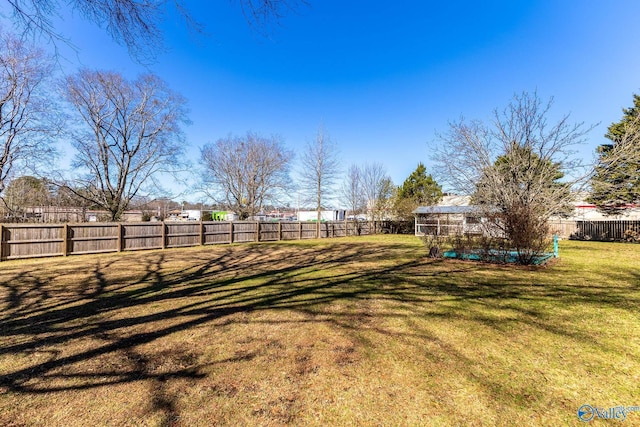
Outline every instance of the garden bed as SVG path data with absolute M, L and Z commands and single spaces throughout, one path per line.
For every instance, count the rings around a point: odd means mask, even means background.
M 451 250 L 443 252 L 443 257 L 448 258 L 499 263 L 518 263 L 518 255 L 517 251 L 507 251 L 509 252 L 494 250 L 487 251 L 483 250 L 469 250 L 461 253 Z M 533 264 L 538 265 L 542 264 L 554 257 L 554 253 L 544 253 L 534 257 Z

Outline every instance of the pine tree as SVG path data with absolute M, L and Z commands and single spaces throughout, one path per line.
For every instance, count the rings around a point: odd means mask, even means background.
M 419 163 L 417 167 L 397 190 L 395 204 L 395 209 L 397 216 L 407 219 L 411 216 L 411 212 L 419 206 L 432 205 L 437 204 L 442 198 L 442 189 L 431 175 L 427 173 L 426 168 L 423 163 Z
M 588 201 L 595 204 L 602 212 L 611 215 L 619 214 L 628 204 L 640 204 L 640 95 L 633 94 L 633 107 L 623 109 L 623 116 L 620 121 L 610 124 L 606 136 L 613 144 L 604 144 L 598 147 L 598 161 L 591 182 L 592 190 Z

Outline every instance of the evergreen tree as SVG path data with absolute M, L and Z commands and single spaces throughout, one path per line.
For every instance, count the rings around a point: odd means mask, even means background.
M 592 191 L 588 201 L 595 204 L 602 212 L 611 215 L 618 214 L 628 204 L 640 204 L 640 95 L 633 94 L 633 107 L 623 109 L 623 118 L 618 122 L 611 124 L 605 137 L 610 140 L 613 144 L 605 144 L 598 147 L 598 161 L 591 182 Z
M 396 215 L 401 218 L 407 219 L 411 217 L 412 213 L 418 206 L 433 205 L 438 203 L 443 198 L 442 189 L 429 173 L 428 175 L 426 169 L 423 163 L 419 163 L 417 167 L 397 190 L 396 194 L 395 207 Z
M 493 166 L 486 169 L 477 185 L 476 191 L 472 196 L 472 203 L 480 205 L 489 205 L 501 210 L 505 210 L 514 205 L 536 206 L 540 209 L 547 211 L 549 204 L 553 204 L 554 208 L 550 215 L 569 215 L 573 208 L 570 186 L 566 183 L 561 181 L 565 176 L 561 164 L 548 158 L 543 159 L 530 147 L 522 146 L 514 141 L 505 154 L 498 156 Z M 544 199 L 540 201 L 543 194 Z

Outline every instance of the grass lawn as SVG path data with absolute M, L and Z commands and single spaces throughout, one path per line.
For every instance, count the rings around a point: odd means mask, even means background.
M 385 236 L 235 245 L 7 262 L 0 263 L 0 426 L 40 425 L 55 426 L 123 425 L 178 426 L 241 425 L 584 425 L 576 415 L 583 403 L 603 408 L 640 405 L 640 245 L 561 241 L 560 259 L 540 268 L 489 265 L 464 261 L 428 259 L 426 249 L 415 236 Z M 625 425 L 640 425 L 640 412 L 627 414 Z M 616 420 L 594 420 L 588 424 L 612 425 Z

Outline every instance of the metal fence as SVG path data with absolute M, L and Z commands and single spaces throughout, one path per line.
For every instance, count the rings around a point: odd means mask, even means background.
M 383 222 L 344 221 L 336 222 L 214 222 L 155 222 L 133 223 L 88 223 L 66 224 L 0 224 L 0 260 L 55 256 L 61 256 L 182 247 L 205 245 L 268 241 L 312 239 L 317 237 L 324 238 L 365 235 L 380 233 L 388 229 L 388 225 Z

